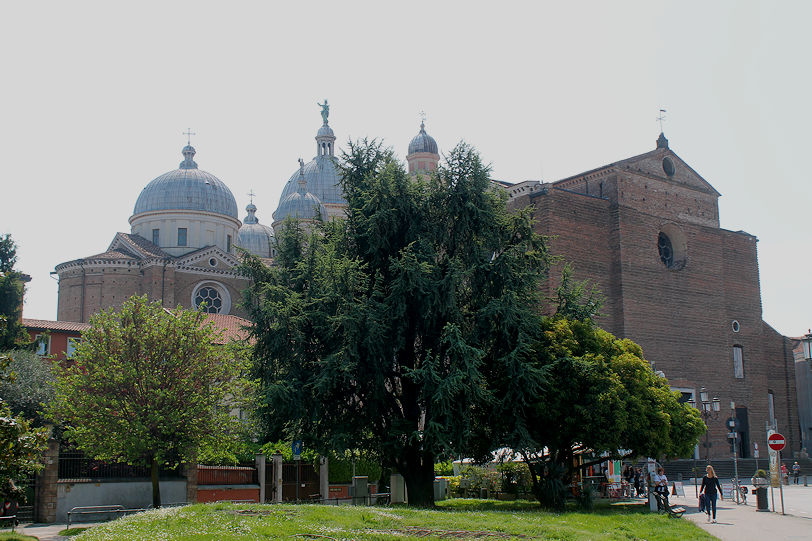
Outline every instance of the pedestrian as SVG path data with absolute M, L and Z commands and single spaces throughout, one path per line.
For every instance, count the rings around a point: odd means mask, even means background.
M 632 489 L 634 482 L 634 468 L 630 465 L 626 465 L 623 472 L 623 477 L 625 481 L 624 492 L 626 497 L 633 497 Z
M 789 478 L 788 469 L 785 463 L 782 463 L 781 466 L 780 470 L 783 484 L 788 485 L 789 483 Z
M 706 470 L 706 475 L 703 477 L 700 492 L 700 494 L 704 494 L 706 499 L 707 522 L 711 522 L 716 523 L 716 505 L 717 493 L 723 501 L 723 496 L 722 489 L 714 469 L 711 465 L 707 465 Z
M 644 488 L 643 477 L 641 468 L 637 467 L 634 471 L 634 485 L 637 497 L 644 497 Z
M 792 470 L 794 479 L 794 484 L 799 484 L 800 469 L 801 469 L 799 464 L 796 460 L 792 466 Z

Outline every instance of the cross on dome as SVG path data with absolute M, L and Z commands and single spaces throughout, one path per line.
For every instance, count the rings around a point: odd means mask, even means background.
M 190 128 L 187 128 L 187 131 L 182 133 L 187 136 L 187 145 L 190 146 L 191 146 L 191 144 L 190 139 L 192 135 L 196 135 L 197 134 L 193 132 L 192 133 Z

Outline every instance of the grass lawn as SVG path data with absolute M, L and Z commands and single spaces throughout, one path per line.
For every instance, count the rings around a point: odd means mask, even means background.
M 378 540 L 415 537 L 426 539 L 470 538 L 489 539 L 614 540 L 680 541 L 687 540 L 715 539 L 685 519 L 670 519 L 664 515 L 651 514 L 642 510 L 614 506 L 601 508 L 591 513 L 570 512 L 559 514 L 540 511 L 534 502 L 504 502 L 456 499 L 440 503 L 437 510 L 424 510 L 401 507 L 364 507 L 315 505 L 202 504 L 153 510 L 129 516 L 89 529 L 73 539 L 85 541 L 96 540 L 170 539 L 175 540 L 245 540 L 294 538 L 307 539 Z
M 37 541 L 37 538 L 32 536 L 22 535 L 8 531 L 0 531 L 0 541 Z

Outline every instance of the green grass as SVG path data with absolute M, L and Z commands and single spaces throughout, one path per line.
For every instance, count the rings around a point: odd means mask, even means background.
M 58 535 L 68 537 L 75 536 L 79 534 L 88 529 L 87 527 L 75 527 L 73 528 L 65 529 L 58 532 Z
M 0 541 L 37 541 L 37 538 L 35 537 L 13 533 L 5 531 L 0 531 Z
M 559 514 L 540 511 L 534 502 L 505 502 L 474 500 L 451 500 L 442 503 L 434 510 L 413 509 L 405 507 L 366 507 L 307 505 L 205 504 L 159 509 L 125 517 L 87 530 L 73 539 L 85 541 L 147 539 L 158 540 L 244 540 L 289 538 L 298 535 L 302 538 L 381 540 L 395 537 L 429 539 L 450 538 L 449 532 L 459 532 L 458 538 L 500 539 L 601 540 L 680 541 L 686 539 L 715 539 L 688 521 L 650 513 L 637 507 L 604 506 L 591 513 L 569 512 Z

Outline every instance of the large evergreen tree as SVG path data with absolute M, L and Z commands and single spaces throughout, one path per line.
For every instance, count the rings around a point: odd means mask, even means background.
M 410 178 L 399 163 L 375 141 L 354 143 L 343 157 L 343 188 L 348 203 L 347 218 L 326 224 L 309 237 L 293 223 L 280 238 L 277 264 L 270 268 L 247 256 L 243 269 L 253 280 L 246 295 L 256 338 L 256 375 L 262 380 L 261 412 L 271 439 L 280 431 L 325 450 L 363 449 L 404 475 L 412 505 L 432 505 L 435 458 L 474 451 L 477 440 L 490 434 L 478 421 L 492 415 L 512 416 L 512 410 L 525 408 L 524 394 L 510 392 L 497 398 L 491 391 L 491 381 L 532 391 L 541 389 L 542 371 L 524 361 L 538 332 L 538 279 L 546 273 L 548 264 L 545 244 L 533 231 L 530 210 L 508 213 L 504 194 L 491 187 L 488 170 L 472 147 L 460 143 L 448 156 L 444 165 L 430 178 Z

